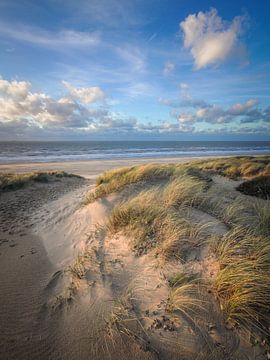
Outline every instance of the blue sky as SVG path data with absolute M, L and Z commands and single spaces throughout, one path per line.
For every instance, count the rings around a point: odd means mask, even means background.
M 78 139 L 129 140 L 270 140 L 270 42 L 269 1 L 245 1 L 145 0 L 32 0 L 0 0 L 0 140 Z

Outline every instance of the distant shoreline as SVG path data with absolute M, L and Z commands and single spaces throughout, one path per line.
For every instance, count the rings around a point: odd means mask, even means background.
M 81 160 L 73 161 L 51 162 L 21 163 L 14 163 L 0 164 L 0 172 L 9 173 L 25 173 L 35 171 L 63 171 L 85 177 L 91 179 L 96 177 L 105 171 L 126 166 L 132 166 L 149 163 L 181 163 L 198 160 L 213 158 L 229 157 L 232 155 L 217 155 L 215 156 L 186 156 L 164 157 L 131 158 L 127 159 L 99 160 Z
M 169 157 L 155 158 L 151 157 L 147 158 L 138 158 L 106 160 L 81 160 L 75 161 L 53 162 L 20 163 L 0 164 L 0 172 L 13 173 L 20 173 L 36 171 L 56 171 L 54 170 L 64 171 L 78 175 L 88 178 L 93 178 L 105 171 L 115 168 L 150 163 L 168 163 L 181 162 L 181 163 L 199 159 L 216 158 L 222 156 L 210 156 L 190 157 L 178 156 L 176 157 Z

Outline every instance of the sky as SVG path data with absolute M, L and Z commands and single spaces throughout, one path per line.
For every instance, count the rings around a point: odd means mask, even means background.
M 215 0 L 0 0 L 0 140 L 270 140 L 270 2 L 266 0 Z

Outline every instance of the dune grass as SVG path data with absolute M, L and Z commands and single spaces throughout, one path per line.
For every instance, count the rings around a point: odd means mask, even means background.
M 99 198 L 104 197 L 114 192 L 122 190 L 125 186 L 144 181 L 154 181 L 168 178 L 173 175 L 176 170 L 176 165 L 162 165 L 148 164 L 140 166 L 127 167 L 109 171 L 98 177 L 96 181 L 96 188 L 94 192 L 90 192 L 87 196 L 86 202 L 92 202 Z
M 152 182 L 163 179 L 177 179 L 179 176 L 186 175 L 190 176 L 197 180 L 200 180 L 209 185 L 211 181 L 211 177 L 207 173 L 209 172 L 225 176 L 232 179 L 245 178 L 251 178 L 257 176 L 263 176 L 270 175 L 270 156 L 262 156 L 252 157 L 247 156 L 245 157 L 232 157 L 189 162 L 180 164 L 149 164 L 122 168 L 109 171 L 98 177 L 96 181 L 96 187 L 94 191 L 87 194 L 85 203 L 89 203 L 115 192 L 122 190 L 125 186 L 141 182 Z
M 243 326 L 250 330 L 256 328 L 265 331 L 265 327 L 270 318 L 269 308 L 270 298 L 270 237 L 255 236 L 251 231 L 247 232 L 246 228 L 239 227 L 234 229 L 219 240 L 215 251 L 221 268 L 214 281 L 214 287 L 220 300 L 222 310 L 224 311 L 228 319 L 235 324 Z
M 52 180 L 59 178 L 68 177 L 79 177 L 79 176 L 67 173 L 63 171 L 52 171 L 50 172 L 35 172 L 18 174 L 4 173 L 0 173 L 0 192 L 19 189 L 32 182 L 41 182 L 45 183 Z
M 203 237 L 202 235 L 206 225 L 192 224 L 182 216 L 186 210 L 186 206 L 191 204 L 196 200 L 199 193 L 203 191 L 203 182 L 200 180 L 195 180 L 191 177 L 187 176 L 181 176 L 177 181 L 173 181 L 163 188 L 155 187 L 147 191 L 143 191 L 126 201 L 114 207 L 110 216 L 108 224 L 108 228 L 111 233 L 116 233 L 121 232 L 131 240 L 134 248 L 138 255 L 142 255 L 152 248 L 158 246 L 158 253 L 165 258 L 177 258 L 183 260 L 188 247 L 194 247 L 199 246 Z
M 191 176 L 179 176 L 175 179 L 170 182 L 165 188 L 163 192 L 163 202 L 165 207 L 174 207 L 176 208 L 180 206 L 190 206 L 195 205 L 200 202 L 201 202 L 202 196 L 201 196 L 207 185 L 203 180 L 199 180 Z
M 217 264 L 217 274 L 209 280 L 220 303 L 220 308 L 232 323 L 251 330 L 264 331 L 269 324 L 270 318 L 269 306 L 270 300 L 270 200 L 260 200 L 252 202 L 241 195 L 236 197 L 235 193 L 228 197 L 211 186 L 212 181 L 209 174 L 219 174 L 233 179 L 244 178 L 264 179 L 270 175 L 269 156 L 239 157 L 209 160 L 176 165 L 147 165 L 116 170 L 106 173 L 97 180 L 97 187 L 92 199 L 96 199 L 113 192 L 122 190 L 125 186 L 140 182 L 148 182 L 148 190 L 135 193 L 123 202 L 114 207 L 109 219 L 108 228 L 112 234 L 121 233 L 129 239 L 136 254 L 142 255 L 155 248 L 154 254 L 165 261 L 176 260 L 184 264 L 192 250 L 209 242 L 209 252 L 214 253 Z M 194 278 L 179 273 L 169 280 L 170 290 L 167 311 L 179 311 L 188 316 L 193 312 L 204 307 L 199 293 L 201 284 Z M 228 226 L 229 232 L 223 236 L 210 237 L 207 231 L 207 224 L 197 224 L 186 216 L 193 206 L 219 219 Z M 158 185 L 163 179 L 162 187 Z
M 189 181 L 192 181 L 193 186 L 200 183 L 202 187 L 207 188 L 211 182 L 211 178 L 205 173 L 187 164 L 170 164 L 165 165 L 149 164 L 146 165 L 136 166 L 128 168 L 122 168 L 106 172 L 96 179 L 96 187 L 94 191 L 87 194 L 85 203 L 90 203 L 98 199 L 106 196 L 114 192 L 120 191 L 127 186 L 141 182 L 154 182 L 162 180 L 173 180 L 177 181 L 181 176 L 181 183 L 186 179 L 182 176 L 188 176 Z
M 245 178 L 251 178 L 256 176 L 265 175 L 270 175 L 270 156 L 236 156 L 238 157 L 233 157 L 213 159 L 194 162 L 193 165 L 197 168 L 202 170 L 207 171 L 228 177 L 232 179 Z
M 251 225 L 256 232 L 257 233 L 261 235 L 268 236 L 270 236 L 270 200 L 268 200 L 263 203 L 256 201 L 253 204 L 254 211 L 253 222 Z
M 191 320 L 193 319 L 193 315 L 205 309 L 205 305 L 199 295 L 200 289 L 200 281 L 195 274 L 180 273 L 176 273 L 173 278 L 169 279 L 170 289 L 166 309 L 169 312 L 179 312 Z

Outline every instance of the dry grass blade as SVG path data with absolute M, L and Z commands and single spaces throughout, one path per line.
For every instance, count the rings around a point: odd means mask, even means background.
M 221 302 L 222 307 L 230 320 L 251 329 L 255 326 L 264 331 L 265 320 L 269 321 L 270 285 L 270 239 L 268 238 L 255 236 L 244 228 L 237 228 L 220 240 L 216 253 L 221 266 L 221 269 L 214 281 L 214 285 Z

